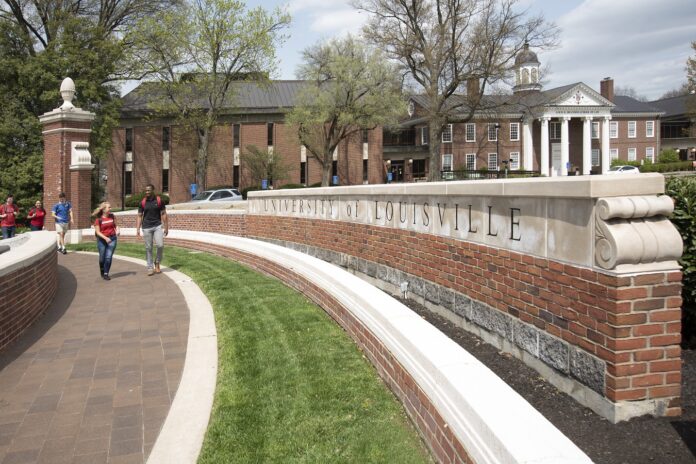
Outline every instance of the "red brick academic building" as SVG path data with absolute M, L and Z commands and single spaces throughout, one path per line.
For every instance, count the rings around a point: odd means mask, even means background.
M 525 48 L 516 58 L 516 84 L 511 95 L 484 96 L 483 107 L 471 120 L 455 116 L 442 134 L 441 163 L 443 171 L 508 169 L 539 172 L 546 177 L 606 172 L 614 158 L 634 161 L 655 160 L 660 151 L 660 120 L 663 110 L 628 97 L 614 95 L 613 80 L 608 78 L 600 82 L 600 93 L 581 82 L 543 91 L 539 79 L 539 61 L 535 53 Z M 290 127 L 284 123 L 284 115 L 294 105 L 295 97 L 305 83 L 301 81 L 274 81 L 264 88 L 248 82 L 236 83 L 234 108 L 225 114 L 211 135 L 206 187 L 233 186 L 242 189 L 256 184 L 245 164 L 245 155 L 250 145 L 282 155 L 291 168 L 288 179 L 277 183 L 314 184 L 321 181 L 321 166 L 301 144 Z M 157 190 L 169 193 L 172 203 L 190 199 L 189 185 L 195 181 L 195 161 L 197 154 L 197 138 L 192 129 L 177 125 L 172 120 L 152 119 L 149 105 L 156 92 L 156 83 L 144 83 L 124 97 L 119 128 L 113 132 L 113 145 L 107 161 L 107 199 L 119 205 L 121 195 L 142 192 L 147 183 L 153 183 Z M 428 177 L 428 131 L 426 118 L 427 102 L 422 96 L 413 96 L 409 103 L 409 114 L 398 131 L 374 130 L 366 131 L 339 146 L 334 155 L 333 173 L 342 185 L 384 183 L 389 172 L 393 182 L 414 182 Z M 468 92 L 477 90 L 477 82 L 470 82 Z M 454 104 L 465 96 L 453 96 Z M 468 114 L 464 105 L 461 114 Z

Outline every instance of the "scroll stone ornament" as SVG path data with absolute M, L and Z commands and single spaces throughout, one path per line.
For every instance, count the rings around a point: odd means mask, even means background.
M 602 198 L 597 201 L 595 223 L 596 223 L 595 260 L 599 267 L 610 270 L 621 264 L 643 264 L 677 260 L 682 254 L 683 246 L 680 234 L 667 217 L 673 212 L 673 202 L 669 196 L 634 196 L 632 197 Z

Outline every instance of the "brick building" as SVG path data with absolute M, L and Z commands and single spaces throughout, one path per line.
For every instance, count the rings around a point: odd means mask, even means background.
M 443 171 L 501 169 L 536 171 L 546 176 L 600 173 L 607 172 L 613 158 L 634 161 L 655 160 L 660 150 L 660 108 L 628 97 L 614 95 L 613 79 L 603 79 L 599 93 L 581 82 L 543 91 L 539 78 L 539 61 L 535 53 L 526 48 L 516 57 L 516 83 L 510 95 L 487 95 L 471 121 L 455 115 L 442 134 L 441 163 Z M 300 143 L 290 127 L 284 123 L 284 115 L 294 104 L 296 94 L 305 84 L 301 81 L 273 81 L 265 88 L 249 82 L 236 82 L 234 108 L 222 116 L 221 123 L 211 135 L 207 186 L 233 186 L 243 189 L 259 182 L 251 178 L 243 160 L 250 145 L 282 155 L 293 168 L 284 183 L 313 184 L 321 181 L 321 165 Z M 107 198 L 118 205 L 124 188 L 126 195 L 143 191 L 146 183 L 153 183 L 157 190 L 169 193 L 174 203 L 189 199 L 188 187 L 194 182 L 197 139 L 193 130 L 175 124 L 172 120 L 152 119 L 149 105 L 157 91 L 156 84 L 148 83 L 140 86 L 123 98 L 120 127 L 113 134 L 113 146 L 107 162 L 108 175 Z M 428 173 L 428 153 L 427 100 L 418 94 L 410 99 L 410 115 L 397 131 L 374 129 L 340 145 L 334 156 L 333 175 L 338 175 L 340 185 L 383 183 L 389 171 L 394 182 L 409 182 L 427 179 Z M 461 115 L 467 114 L 464 95 L 454 95 L 451 104 L 462 104 Z M 478 82 L 468 82 L 468 92 L 478 92 Z
M 662 147 L 665 149 L 673 149 L 678 150 L 682 160 L 696 160 L 696 94 L 689 94 L 653 101 L 650 104 L 662 110 L 664 114 L 661 119 L 661 125 L 660 134 Z
M 615 158 L 632 161 L 655 160 L 660 151 L 659 120 L 663 110 L 629 97 L 614 95 L 613 79 L 607 78 L 600 82 L 600 93 L 580 82 L 543 91 L 539 79 L 539 61 L 535 53 L 526 48 L 516 58 L 516 84 L 511 95 L 489 95 L 484 97 L 473 118 L 467 121 L 466 116 L 470 113 L 465 95 L 453 96 L 451 104 L 461 107 L 460 116 L 454 116 L 442 135 L 441 164 L 443 171 L 470 170 L 499 170 L 505 167 L 511 170 L 540 171 L 542 175 L 551 176 L 598 173 L 606 172 Z M 415 95 L 410 102 L 410 118 L 402 123 L 399 132 L 384 134 L 384 160 L 398 179 L 409 180 L 425 179 L 428 174 L 428 129 L 424 115 L 428 108 L 426 99 Z M 478 81 L 468 83 L 468 92 L 474 95 L 478 93 Z

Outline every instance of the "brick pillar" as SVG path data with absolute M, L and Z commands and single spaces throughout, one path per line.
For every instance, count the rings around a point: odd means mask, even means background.
M 67 77 L 61 85 L 61 94 L 64 100 L 63 105 L 38 117 L 43 126 L 44 150 L 44 203 L 48 213 L 45 225 L 47 230 L 54 230 L 55 226 L 50 210 L 58 201 L 59 193 L 64 192 L 72 205 L 75 222 L 72 227 L 73 230 L 69 236 L 71 242 L 80 241 L 79 229 L 89 227 L 91 208 L 91 172 L 94 168 L 89 151 L 89 140 L 92 122 L 96 115 L 73 106 L 71 102 L 75 92 L 74 82 Z

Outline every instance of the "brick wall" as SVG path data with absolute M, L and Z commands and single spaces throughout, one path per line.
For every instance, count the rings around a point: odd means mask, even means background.
M 57 256 L 54 249 L 50 249 L 43 258 L 25 267 L 13 271 L 0 277 L 0 286 L 3 290 L 3 296 L 0 300 L 0 351 L 15 340 L 43 314 L 52 302 L 57 289 L 58 274 L 57 267 Z

